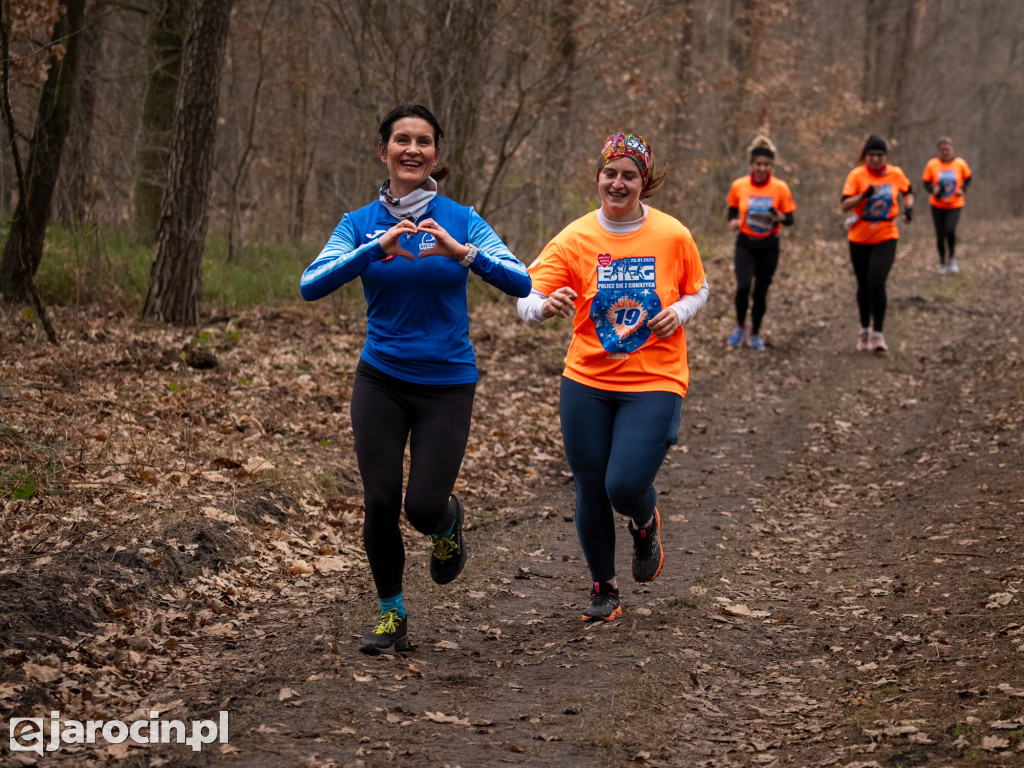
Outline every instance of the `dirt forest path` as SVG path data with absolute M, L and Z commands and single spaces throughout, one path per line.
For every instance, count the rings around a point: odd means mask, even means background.
M 84 750 L 45 757 L 53 765 L 350 766 L 857 766 L 1011 766 L 1024 764 L 1024 372 L 1020 222 L 965 227 L 961 274 L 938 277 L 924 223 L 901 247 L 889 285 L 888 355 L 856 353 L 853 284 L 841 240 L 788 243 L 770 299 L 766 354 L 723 347 L 731 324 L 731 260 L 726 247 L 704 255 L 714 296 L 689 332 L 693 381 L 678 441 L 658 479 L 666 559 L 662 576 L 647 586 L 628 581 L 628 536 L 618 539 L 624 616 L 611 624 L 588 625 L 578 620 L 589 586 L 572 520 L 573 488 L 560 456 L 554 405 L 562 332 L 487 331 L 475 341 L 485 370 L 477 409 L 501 409 L 509 421 L 528 415 L 535 445 L 489 425 L 467 457 L 470 562 L 461 578 L 445 588 L 429 582 L 425 543 L 409 538 L 406 594 L 413 650 L 389 658 L 356 653 L 356 640 L 372 620 L 374 597 L 364 566 L 298 576 L 257 600 L 237 594 L 220 632 L 197 636 L 174 649 L 175 672 L 143 686 L 147 703 L 176 701 L 195 717 L 230 711 L 231 746 L 195 753 L 173 745 L 113 754 Z M 489 451 L 526 479 L 504 488 L 481 454 Z M 358 560 L 352 526 L 339 551 Z M 526 403 L 543 395 L 548 407 L 531 412 Z

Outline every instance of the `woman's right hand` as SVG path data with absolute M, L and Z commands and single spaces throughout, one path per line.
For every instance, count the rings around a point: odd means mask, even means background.
M 737 232 L 741 230 L 741 222 L 739 218 L 735 218 L 728 221 L 728 226 L 729 230 Z
M 542 306 L 542 312 L 543 316 L 548 318 L 556 316 L 567 318 L 575 315 L 575 301 L 578 297 L 576 292 L 570 286 L 564 286 L 553 291 L 547 298 Z
M 413 255 L 407 250 L 401 247 L 400 242 L 401 235 L 413 235 L 417 234 L 419 230 L 415 222 L 408 219 L 402 219 L 380 236 L 378 243 L 387 255 L 399 255 L 409 259 L 413 259 Z

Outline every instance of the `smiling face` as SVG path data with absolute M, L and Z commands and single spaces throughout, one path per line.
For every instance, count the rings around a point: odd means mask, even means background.
M 754 158 L 751 164 L 753 178 L 755 182 L 762 183 L 766 181 L 771 174 L 774 166 L 773 160 L 763 155 L 759 155 Z
M 436 166 L 440 158 L 440 149 L 436 142 L 433 128 L 429 122 L 419 117 L 405 117 L 395 121 L 386 145 L 378 145 L 378 157 L 386 164 L 390 181 L 391 195 L 397 198 L 404 197 L 424 183 Z
M 643 186 L 641 174 L 636 164 L 628 157 L 622 157 L 605 165 L 598 173 L 598 189 L 604 215 L 613 221 L 633 221 L 643 216 L 639 201 Z

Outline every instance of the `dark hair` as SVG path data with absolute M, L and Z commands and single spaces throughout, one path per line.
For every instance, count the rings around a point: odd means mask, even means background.
M 871 135 L 867 140 L 861 153 L 859 159 L 860 163 L 864 163 L 869 152 L 877 152 L 888 153 L 887 145 L 884 139 L 876 135 Z
M 395 107 L 384 117 L 379 128 L 379 145 L 386 148 L 392 134 L 394 123 L 403 118 L 412 117 L 423 119 L 430 124 L 433 130 L 435 145 L 440 149 L 444 132 L 439 122 L 432 112 L 425 106 L 410 102 L 406 102 Z M 431 176 L 438 181 L 446 177 L 450 171 L 449 166 L 445 165 L 432 170 Z

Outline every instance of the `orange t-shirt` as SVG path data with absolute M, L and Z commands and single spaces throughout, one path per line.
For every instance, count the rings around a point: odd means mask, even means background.
M 777 233 L 781 226 L 774 222 L 771 211 L 775 210 L 784 215 L 794 212 L 796 208 L 789 186 L 786 182 L 771 175 L 764 185 L 758 186 L 753 183 L 749 174 L 733 181 L 727 197 L 728 206 L 739 210 L 740 231 L 752 238 L 764 238 Z
M 649 207 L 646 220 L 637 231 L 623 235 L 610 233 L 600 225 L 596 211 L 582 216 L 553 238 L 529 268 L 534 288 L 547 296 L 562 286 L 570 286 L 577 294 L 573 333 L 565 361 L 564 376 L 579 383 L 603 390 L 630 392 L 669 391 L 685 397 L 689 376 L 684 329 L 680 327 L 671 337 L 662 340 L 649 330 L 647 322 L 683 295 L 698 293 L 706 278 L 698 250 L 688 229 L 672 216 Z
M 944 209 L 954 209 L 963 207 L 965 203 L 963 188 L 964 181 L 971 177 L 971 171 L 967 163 L 961 158 L 957 157 L 947 163 L 943 162 L 940 158 L 934 157 L 927 164 L 923 174 L 923 181 L 932 185 L 933 191 L 929 198 L 930 204 L 934 207 Z
M 852 242 L 871 245 L 900 237 L 895 221 L 899 213 L 898 193 L 907 194 L 912 187 L 902 168 L 887 163 L 884 174 L 878 175 L 873 174 L 863 165 L 859 165 L 848 174 L 841 194 L 845 197 L 860 195 L 871 186 L 875 186 L 875 192 L 871 197 L 857 205 L 852 211 L 859 217 L 849 230 L 848 239 Z

